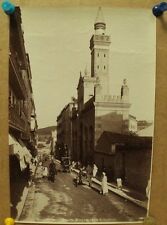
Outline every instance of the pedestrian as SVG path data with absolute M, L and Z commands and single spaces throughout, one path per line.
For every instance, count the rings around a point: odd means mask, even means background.
M 95 163 L 94 165 L 93 163 L 93 177 L 95 178 L 97 174 L 98 168 Z
M 102 175 L 101 190 L 101 192 L 100 193 L 104 195 L 107 194 L 108 194 L 108 188 L 107 177 L 105 172 L 103 172 Z
M 92 168 L 89 163 L 86 169 L 87 178 L 90 188 L 92 184 L 92 177 L 93 173 Z
M 37 157 L 35 157 L 34 162 L 35 167 L 36 167 L 38 162 Z
M 77 162 L 72 161 L 71 168 L 72 169 L 70 170 L 75 169 L 76 163 Z
M 78 168 L 77 169 L 83 168 L 82 167 L 81 162 L 79 160 L 78 163 Z
M 74 163 L 76 162 L 72 161 L 70 166 L 69 167 L 69 168 L 70 174 L 74 168 Z
M 73 182 L 76 188 L 78 185 L 78 177 L 77 175 L 74 179 L 73 177 Z
M 43 168 L 43 178 L 48 177 L 48 169 L 45 165 Z
M 78 185 L 82 185 L 83 183 L 82 179 L 83 173 L 82 169 L 80 167 L 79 172 L 75 178 L 73 180 L 74 185 L 77 187 Z
M 33 156 L 31 159 L 31 164 L 35 163 L 34 162 Z
M 78 184 L 83 184 L 82 178 L 83 174 L 83 172 L 81 168 L 79 169 L 78 178 L 79 179 Z
M 49 165 L 49 177 L 52 182 L 56 181 L 55 180 L 55 176 L 57 172 L 56 167 L 56 165 L 54 161 L 52 159 L 51 162 Z
M 117 178 L 117 188 L 121 190 L 122 190 L 122 179 L 121 178 Z
M 31 177 L 30 164 L 28 163 L 24 171 L 24 175 L 27 182 L 29 181 Z

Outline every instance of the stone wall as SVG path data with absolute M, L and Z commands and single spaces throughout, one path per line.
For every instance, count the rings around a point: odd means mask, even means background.
M 95 122 L 94 116 L 95 114 L 94 107 L 92 104 L 92 107 L 86 109 L 82 115 L 82 117 L 80 120 L 80 127 L 82 123 L 82 132 L 81 131 L 80 129 L 79 133 L 81 136 L 81 132 L 82 133 L 82 137 L 80 136 L 80 144 L 79 148 L 80 152 L 82 149 L 82 154 L 80 154 L 80 158 L 82 159 L 83 164 L 92 163 L 93 161 L 94 155 L 93 157 L 94 151 L 94 120 Z
M 99 172 L 105 171 L 110 182 L 116 182 L 117 177 L 118 178 L 122 178 L 124 184 L 128 186 L 128 187 L 137 191 L 144 194 L 150 177 L 151 163 L 151 158 L 152 152 L 151 147 L 147 147 L 152 145 L 151 144 L 151 138 L 146 138 L 145 141 L 145 148 L 143 144 L 136 147 L 136 146 L 132 147 L 132 146 L 128 148 L 127 143 L 123 146 L 117 146 L 115 151 L 112 152 L 112 143 L 106 142 L 106 140 L 104 140 L 103 151 L 100 152 L 100 150 L 95 151 L 95 162 L 99 169 Z
M 95 144 L 96 144 L 101 135 L 104 131 L 108 131 L 118 133 L 123 133 L 124 123 L 123 119 L 123 115 L 119 114 L 115 112 L 108 112 L 103 111 L 103 115 L 102 113 L 97 110 L 96 112 L 95 125 Z
M 125 155 L 125 164 L 126 184 L 130 187 L 143 193 L 145 193 L 145 190 L 147 186 L 149 178 L 150 178 L 151 162 L 151 149 L 144 149 L 140 150 L 136 150 L 138 151 L 130 150 L 132 151 L 127 151 Z

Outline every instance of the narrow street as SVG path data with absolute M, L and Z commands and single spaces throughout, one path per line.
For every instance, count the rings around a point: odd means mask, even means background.
M 155 76 L 156 40 L 155 36 L 156 23 L 145 10 L 134 13 L 134 9 L 127 9 L 108 7 L 83 7 L 83 3 L 78 7 L 47 7 L 43 9 L 18 6 L 14 7 L 8 28 L 10 32 L 8 62 L 8 78 L 5 82 L 8 88 L 8 105 L 8 143 L 5 144 L 6 152 L 2 167 L 7 179 L 7 193 L 10 199 L 10 204 L 7 208 L 11 215 L 17 222 L 40 223 L 95 223 L 121 223 L 141 221 L 147 216 L 148 202 L 150 201 L 153 145 L 154 131 Z
M 19 221 L 26 221 L 45 222 L 49 221 L 50 222 L 105 222 L 142 220 L 146 213 L 143 209 L 127 201 L 126 200 L 111 193 L 106 196 L 102 196 L 95 190 L 91 188 L 86 185 L 82 185 L 75 187 L 73 183 L 73 179 L 74 175 L 69 173 L 58 173 L 56 177 L 55 183 L 53 183 L 44 178 L 41 177 L 41 170 L 40 166 L 37 170 L 36 176 L 34 182 L 31 186 L 21 215 Z

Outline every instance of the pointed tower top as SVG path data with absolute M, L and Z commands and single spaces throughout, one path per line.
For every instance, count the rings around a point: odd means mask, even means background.
M 98 10 L 96 18 L 95 23 L 105 23 L 104 18 L 103 12 L 101 7 L 99 7 Z
M 102 9 L 103 8 L 99 7 L 97 14 L 96 20 L 95 21 L 94 28 L 96 32 L 96 34 L 102 34 L 100 35 L 104 34 L 106 28 L 106 24 L 105 23 L 103 14 Z

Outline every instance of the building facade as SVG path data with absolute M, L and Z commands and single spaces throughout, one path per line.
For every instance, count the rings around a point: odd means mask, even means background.
M 130 117 L 129 110 L 131 105 L 129 101 L 129 89 L 126 78 L 123 80 L 123 84 L 120 88 L 120 96 L 112 96 L 110 93 L 111 90 L 110 85 L 109 62 L 110 48 L 111 41 L 110 36 L 106 34 L 106 26 L 101 8 L 99 8 L 94 26 L 94 33 L 90 40 L 91 64 L 91 73 L 89 74 L 86 69 L 84 75 L 80 74 L 79 82 L 77 89 L 77 95 L 78 105 L 72 117 L 73 125 L 73 142 L 73 154 L 78 157 L 76 158 L 84 164 L 94 161 L 94 155 L 96 150 L 96 146 L 99 139 L 104 131 L 108 131 L 123 134 L 129 133 L 129 131 L 137 129 L 135 123 L 138 124 L 134 117 Z
M 146 189 L 148 182 L 150 178 L 151 166 L 152 144 L 152 136 L 139 136 L 120 134 L 109 132 L 103 132 L 98 142 L 95 154 L 95 159 L 97 167 L 98 165 L 99 172 L 105 171 L 108 177 L 108 181 L 116 183 L 117 178 L 121 178 L 124 184 L 134 190 L 143 194 L 146 194 Z
M 55 153 L 56 144 L 57 136 L 57 127 L 55 130 L 51 131 L 51 141 L 50 145 L 51 151 L 51 155 L 54 155 Z
M 110 79 L 111 75 L 109 69 L 110 59 L 109 61 L 110 52 L 111 38 L 106 32 L 106 25 L 101 8 L 99 8 L 94 26 L 94 33 L 91 38 L 89 47 L 91 56 L 91 70 L 90 74 L 86 68 L 83 75 L 81 71 L 80 74 L 77 90 L 77 99 L 74 101 L 70 110 L 66 106 L 62 111 L 57 120 L 58 133 L 57 136 L 57 141 L 59 145 L 68 141 L 64 140 L 69 139 L 71 155 L 72 160 L 80 161 L 85 165 L 89 163 L 93 163 L 95 159 L 95 154 L 98 141 L 103 134 L 104 131 L 121 134 L 129 134 L 137 132 L 137 121 L 135 117 L 129 114 L 130 107 L 131 105 L 129 101 L 129 89 L 126 78 L 124 79 L 122 85 L 120 83 L 120 96 L 115 96 L 111 95 Z M 69 112 L 68 116 L 71 128 L 70 132 L 65 132 L 65 129 L 62 124 L 66 124 L 65 119 L 65 112 Z
M 31 157 L 37 155 L 37 143 L 36 136 L 37 124 L 36 111 L 33 96 L 32 83 L 32 77 L 29 58 L 28 54 L 26 52 L 23 33 L 21 25 L 22 24 L 20 8 L 16 7 L 15 13 L 10 17 L 10 41 L 9 64 L 9 141 L 10 159 L 11 179 L 15 180 L 27 167 L 30 162 Z
M 74 105 L 74 103 L 68 103 L 63 109 L 57 118 L 57 140 L 55 148 L 56 152 L 56 159 L 57 157 L 60 161 L 62 159 L 60 158 L 67 156 L 71 158 L 72 144 L 72 119 L 71 121 L 72 116 L 72 112 Z

